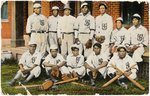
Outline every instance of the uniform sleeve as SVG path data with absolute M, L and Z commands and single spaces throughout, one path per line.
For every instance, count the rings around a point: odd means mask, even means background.
M 129 57 L 129 61 L 130 67 L 134 65 L 134 64 L 137 64 L 132 58 L 128 56 Z M 133 67 L 135 68 L 131 70 L 135 70 L 135 69 L 138 70 L 138 66 L 136 65 Z
M 79 61 L 77 65 L 77 67 L 80 67 L 84 65 L 84 58 L 85 57 L 81 56 Z
M 126 30 L 125 31 L 125 39 L 123 43 L 123 45 L 128 44 L 130 44 L 130 32 Z
M 66 61 L 61 54 L 60 56 L 59 54 L 59 58 L 60 62 L 56 65 L 58 65 L 63 62 Z
M 144 39 L 143 43 L 146 47 L 148 44 L 148 32 L 146 28 L 144 30 L 145 35 L 144 33 Z
M 58 38 L 62 38 L 61 29 L 61 18 L 63 17 L 60 17 L 58 21 L 58 23 L 57 34 Z
M 92 54 L 90 55 L 89 56 L 85 62 L 88 64 L 92 64 Z
M 108 23 L 109 21 L 108 26 L 108 30 L 110 36 L 113 29 L 113 21 L 111 15 L 109 19 L 108 17 Z
M 26 53 L 23 53 L 23 54 L 20 59 L 18 65 L 21 64 L 23 64 L 24 65 L 26 61 L 25 59 L 26 55 Z
M 31 33 L 31 22 L 30 17 L 28 17 L 27 22 L 26 29 L 26 33 Z
M 90 30 L 91 30 L 89 39 L 92 39 L 94 34 L 95 34 L 95 21 L 94 17 L 91 17 L 90 24 Z
M 74 28 L 75 30 L 75 38 L 78 38 L 79 30 L 79 17 L 76 18 L 78 19 L 76 19 Z
M 115 35 L 115 31 L 112 31 L 111 36 L 111 43 L 115 42 L 116 40 Z
M 37 57 L 34 63 L 36 65 L 40 65 L 41 63 L 42 54 L 41 56 L 40 52 L 37 56 Z
M 48 32 L 48 21 L 47 23 L 48 20 L 45 16 L 45 24 L 46 22 L 45 27 L 45 31 Z
M 113 56 L 108 63 L 107 68 L 107 72 L 108 74 L 113 73 L 116 71 L 112 66 L 111 64 L 115 64 L 115 56 Z
M 45 59 L 42 64 L 43 64 L 47 62 L 49 62 L 50 58 L 49 59 L 49 54 Z
M 67 65 L 71 66 L 72 64 L 71 63 L 71 59 L 69 54 L 67 57 Z

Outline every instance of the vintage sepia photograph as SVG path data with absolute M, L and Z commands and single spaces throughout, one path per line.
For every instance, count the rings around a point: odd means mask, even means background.
M 3 95 L 53 95 L 129 95 L 149 95 L 149 0 L 133 0 L 135 1 L 127 0 L 61 0 L 25 0 L 21 1 L 15 0 L 0 0 L 1 10 L 1 33 L 0 31 L 1 38 L 1 67 L 1 73 L 0 71 L 1 83 L 0 94 Z

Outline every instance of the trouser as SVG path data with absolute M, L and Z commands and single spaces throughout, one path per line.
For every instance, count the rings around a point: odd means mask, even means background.
M 64 57 L 64 58 L 68 57 L 66 56 L 71 53 L 71 46 L 73 45 L 74 35 L 75 34 L 63 34 L 61 48 L 61 53 Z
M 46 51 L 47 45 L 47 35 L 49 34 L 45 33 L 31 33 L 31 39 L 30 37 L 31 42 L 32 40 L 36 42 L 37 44 L 37 48 L 36 49 L 37 51 L 42 53 L 43 55 Z
M 87 49 L 85 45 L 88 40 L 89 40 L 90 34 L 79 34 L 79 39 L 83 47 L 82 48 L 80 52 L 81 54 L 83 50 L 84 52 L 84 56 L 87 57 L 88 57 L 91 52 L 92 52 L 92 48 Z

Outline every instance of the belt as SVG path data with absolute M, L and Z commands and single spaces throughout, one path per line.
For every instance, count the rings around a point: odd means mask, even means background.
M 45 33 L 47 31 L 38 31 L 32 30 L 31 33 Z
M 90 34 L 90 32 L 79 32 L 79 34 Z
M 74 34 L 74 32 L 62 32 L 62 34 Z
M 48 33 L 57 33 L 57 31 L 48 31 Z

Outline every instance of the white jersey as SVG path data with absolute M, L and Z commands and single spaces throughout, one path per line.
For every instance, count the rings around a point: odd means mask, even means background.
M 62 32 L 67 32 L 65 33 L 74 32 L 74 27 L 76 18 L 70 15 L 68 16 L 65 15 L 59 19 L 58 24 L 58 30 L 57 28 L 58 34 L 58 38 L 62 38 Z
M 112 33 L 111 42 L 115 43 L 114 47 L 115 46 L 121 45 L 130 44 L 130 35 L 128 31 L 127 32 L 127 28 L 126 30 L 123 26 L 122 28 L 118 30 L 119 29 L 115 29 Z
M 52 15 L 53 16 L 49 16 L 48 19 L 48 21 L 49 31 L 57 31 L 58 23 L 58 22 L 61 17 L 62 16 L 57 15 L 59 16 L 56 17 Z
M 123 71 L 125 71 L 130 68 L 130 67 L 134 65 L 135 63 L 136 64 L 134 60 L 128 55 L 124 56 L 126 57 L 122 59 L 119 58 L 118 54 L 115 54 L 110 60 L 107 66 L 107 70 L 109 71 L 107 71 L 109 76 L 110 73 L 114 74 L 117 70 L 113 68 L 111 64 L 113 64 L 118 68 Z M 136 72 L 137 74 L 138 67 L 139 66 L 135 65 L 134 68 L 131 69 L 132 75 L 131 73 L 130 78 L 135 79 L 137 77 Z M 123 74 L 120 78 L 124 78 Z
M 23 66 L 25 66 L 29 68 L 33 67 L 35 65 L 40 65 L 42 56 L 40 55 L 42 54 L 36 51 L 35 52 L 32 56 L 29 52 L 30 51 L 26 51 L 25 54 L 24 52 L 19 61 L 19 64 L 23 64 Z
M 38 15 L 34 13 L 30 16 L 29 16 L 27 20 L 26 33 L 31 33 L 33 31 L 37 31 L 35 32 L 40 31 L 47 32 L 48 30 L 47 18 L 43 15 L 41 14 Z
M 75 38 L 78 38 L 78 34 L 82 33 L 81 34 L 83 33 L 84 34 L 88 33 L 86 34 L 90 34 L 89 39 L 92 39 L 93 38 L 93 34 L 95 33 L 91 32 L 91 30 L 95 30 L 95 22 L 94 17 L 89 14 L 85 15 L 86 16 L 82 15 L 78 16 L 75 24 L 75 29 L 78 30 L 76 34 L 75 32 Z
M 103 35 L 105 36 L 105 42 L 103 42 L 108 44 L 110 41 L 110 39 L 111 33 L 113 29 L 113 24 L 112 17 L 109 15 L 105 13 L 105 14 L 97 16 L 96 19 L 96 30 L 95 34 L 100 36 Z
M 48 55 L 43 62 L 43 64 L 46 62 L 50 63 L 48 64 L 53 64 L 58 65 L 64 61 L 66 60 L 62 57 L 62 55 L 58 53 L 57 54 L 57 55 L 54 59 L 51 55 L 51 54 Z
M 83 55 L 73 56 L 73 54 L 69 54 L 67 57 L 67 65 L 68 65 L 75 68 L 80 67 L 82 67 L 84 64 L 84 59 Z
M 103 54 L 95 55 L 95 53 L 93 51 L 89 56 L 86 61 L 86 63 L 94 67 L 94 68 L 98 68 L 101 63 L 105 61 L 108 61 L 106 56 L 104 54 L 102 55 Z
M 148 43 L 148 32 L 146 28 L 141 25 L 137 28 L 134 26 L 133 26 L 130 28 L 129 29 L 131 41 L 131 45 L 133 45 L 140 44 L 141 46 L 146 45 L 147 47 Z

